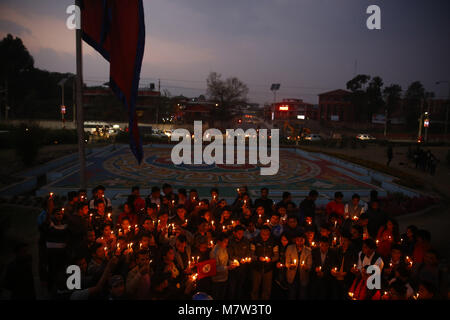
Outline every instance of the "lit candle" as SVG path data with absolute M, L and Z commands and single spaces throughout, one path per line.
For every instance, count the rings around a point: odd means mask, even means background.
M 295 258 L 293 261 L 293 265 L 297 266 L 295 265 L 297 265 L 297 260 Z
M 337 266 L 336 268 L 335 266 L 334 271 L 337 272 L 338 270 Z
M 315 242 L 313 242 L 315 241 L 311 242 L 311 246 L 314 247 L 315 247 Z
M 304 266 L 305 265 L 305 261 L 302 261 L 301 264 L 301 266 Z
M 108 219 L 111 219 L 111 213 L 108 213 Z
M 199 260 L 199 256 L 197 256 L 197 264 Z
M 172 200 L 172 205 L 176 204 L 175 203 L 175 200 Z
M 376 244 L 378 247 L 379 241 L 379 240 L 376 240 Z
M 355 264 L 354 263 L 353 268 L 356 269 L 357 265 Z
M 353 299 L 354 295 L 354 293 L 352 292 L 348 292 L 349 297 Z
M 239 266 L 239 261 L 235 259 L 234 259 L 233 263 L 235 266 Z
M 211 221 L 212 226 L 214 226 L 214 220 Z
M 50 198 L 52 198 L 54 193 L 52 192 L 49 193 Z
M 270 221 L 269 220 L 268 218 L 266 221 L 266 222 L 268 225 Z
M 266 256 L 265 259 L 266 263 L 267 262 L 269 261 L 269 257 Z

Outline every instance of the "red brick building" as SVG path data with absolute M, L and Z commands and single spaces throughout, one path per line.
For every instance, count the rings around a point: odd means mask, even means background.
M 340 89 L 332 91 L 323 93 L 318 95 L 319 97 L 319 119 L 323 122 L 330 122 L 334 123 L 339 122 L 355 122 L 355 108 L 351 101 L 351 92 Z

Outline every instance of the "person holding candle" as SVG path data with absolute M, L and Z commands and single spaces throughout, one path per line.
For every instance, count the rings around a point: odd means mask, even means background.
M 274 264 L 279 260 L 279 248 L 271 236 L 271 232 L 270 227 L 264 225 L 261 229 L 260 234 L 251 244 L 250 249 L 252 253 L 251 257 L 254 262 L 252 270 L 252 285 L 251 300 L 267 300 L 270 298 L 271 292 Z
M 318 248 L 312 248 L 312 270 L 310 286 L 310 297 L 314 299 L 328 299 L 333 298 L 331 269 L 335 267 L 337 263 L 336 254 L 335 250 L 330 248 L 330 239 L 326 237 L 321 237 Z
M 101 185 L 99 185 L 92 190 L 93 196 L 93 197 L 89 202 L 89 206 L 90 210 L 93 210 L 97 208 L 98 204 L 99 203 L 95 203 L 99 201 L 103 202 L 105 210 L 109 212 L 113 211 L 112 210 L 112 204 L 111 200 L 107 197 L 105 195 L 105 187 Z
M 339 217 L 344 217 L 345 213 L 345 207 L 343 203 L 343 196 L 342 192 L 336 192 L 334 196 L 334 200 L 331 201 L 327 204 L 325 209 L 328 216 L 332 213 L 336 213 Z
M 109 222 L 107 220 L 107 215 L 105 209 L 105 205 L 104 201 L 100 200 L 95 200 L 94 204 L 96 208 L 92 211 L 93 215 L 91 219 L 91 225 L 95 231 L 97 237 L 100 237 L 102 233 L 104 225 Z
M 256 208 L 260 207 L 260 206 L 264 208 L 265 212 L 269 213 L 270 212 L 272 211 L 273 201 L 273 200 L 268 197 L 269 195 L 269 189 L 265 187 L 262 187 L 260 191 L 260 198 L 257 198 L 254 203 L 254 207 Z
M 232 262 L 236 260 L 239 264 L 239 266 L 229 272 L 228 298 L 233 300 L 234 299 L 241 300 L 245 298 L 246 291 L 244 290 L 249 270 L 249 264 L 245 260 L 245 258 L 250 256 L 250 241 L 244 237 L 245 228 L 241 225 L 237 225 L 233 230 L 233 234 L 229 242 L 227 249 L 228 249 L 229 258 Z
M 212 188 L 210 191 L 211 201 L 209 203 L 209 209 L 213 211 L 217 205 L 219 201 L 219 190 L 216 188 Z
M 175 250 L 175 259 L 176 263 L 184 273 L 188 274 L 192 273 L 192 269 L 190 268 L 189 263 L 191 260 L 192 255 L 191 254 L 191 248 L 189 244 L 187 242 L 187 238 L 183 235 L 179 235 L 176 239 L 174 248 Z
M 306 217 L 310 217 L 313 225 L 315 222 L 316 208 L 315 201 L 317 200 L 319 193 L 315 190 L 311 190 L 306 198 L 299 204 L 300 213 L 299 220 L 301 225 L 305 221 Z
M 271 229 L 272 235 L 275 241 L 279 240 L 280 237 L 283 232 L 284 228 L 282 224 L 280 224 L 280 214 L 276 212 L 271 214 L 270 219 L 268 224 Z
M 357 251 L 355 251 L 351 245 L 351 236 L 348 232 L 344 232 L 341 237 L 342 241 L 341 245 L 336 250 L 336 266 L 331 270 L 331 274 L 334 278 L 335 296 L 338 299 L 346 299 L 348 290 L 354 280 L 355 276 L 351 271 L 353 267 L 357 262 Z
M 138 300 L 146 300 L 150 299 L 150 270 L 149 257 L 147 252 L 143 250 L 139 250 L 137 253 L 135 263 L 136 261 L 136 266 L 128 272 L 126 282 L 126 288 L 127 294 L 130 298 Z
M 227 286 L 227 282 L 229 277 L 229 270 L 232 270 L 236 268 L 235 264 L 231 263 L 232 260 L 230 260 L 227 248 L 228 244 L 228 237 L 223 232 L 216 237 L 217 243 L 211 251 L 210 254 L 210 258 L 216 260 L 216 275 L 212 277 L 212 288 L 213 296 L 215 300 L 224 300 L 226 297 Z
M 129 220 L 131 225 L 139 224 L 138 215 L 134 212 L 134 208 L 132 204 L 129 202 L 127 202 L 123 204 L 123 210 L 119 215 L 117 219 L 117 223 L 120 224 L 125 217 Z
M 306 239 L 305 235 L 301 233 L 297 233 L 293 238 L 294 243 L 289 245 L 286 250 L 285 260 L 286 270 L 286 279 L 288 284 L 289 294 L 288 296 L 290 300 L 303 299 L 307 299 L 307 289 L 309 282 L 310 272 L 312 265 L 312 258 L 311 249 L 306 246 Z
M 377 235 L 376 240 L 378 240 L 377 253 L 383 257 L 384 259 L 388 258 L 391 252 L 391 247 L 394 243 L 398 243 L 400 240 L 398 228 L 398 224 L 396 220 L 389 218 L 385 225 L 381 226 L 379 230 Z
M 217 228 L 219 232 L 226 232 L 229 230 L 230 230 L 232 223 L 232 218 L 231 213 L 232 215 L 232 211 L 231 207 L 227 206 L 223 208 L 221 215 L 221 217 L 218 224 L 218 228 Z
M 173 223 L 177 226 L 184 228 L 187 228 L 188 226 L 189 220 L 187 215 L 187 211 L 185 207 L 180 205 L 176 209 L 176 214 L 173 218 L 169 220 L 169 223 Z
M 66 218 L 64 216 L 64 212 L 61 207 L 56 207 L 51 214 L 50 218 L 44 222 L 41 228 L 45 240 L 48 271 L 48 280 L 49 290 L 56 290 L 56 278 L 65 271 L 65 265 L 69 257 L 67 247 L 70 235 Z
M 359 194 L 353 194 L 352 197 L 351 201 L 346 204 L 345 203 L 344 212 L 344 216 L 346 219 L 355 217 L 359 218 L 361 214 L 365 212 L 366 211 L 365 206 L 361 201 Z
M 156 186 L 153 186 L 151 190 L 151 192 L 146 199 L 146 205 L 148 206 L 152 203 L 157 204 L 155 205 L 160 205 L 160 209 L 162 204 L 160 188 Z
M 361 271 L 363 268 L 372 265 L 377 265 L 382 272 L 384 265 L 384 263 L 382 257 L 376 253 L 376 244 L 374 240 L 369 238 L 369 239 L 364 240 L 363 243 L 361 252 L 359 252 L 358 257 L 357 270 Z M 358 271 L 355 272 L 358 273 Z

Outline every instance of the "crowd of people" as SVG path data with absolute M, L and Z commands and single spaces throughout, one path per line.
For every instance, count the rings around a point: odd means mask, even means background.
M 411 147 L 408 150 L 408 157 L 412 160 L 414 161 L 415 167 L 417 169 L 419 169 L 432 175 L 434 175 L 439 161 L 435 155 L 429 150 L 425 150 L 418 147 L 417 149 L 413 151 Z
M 349 202 L 345 204 L 341 191 L 322 209 L 315 205 L 319 193 L 313 189 L 306 198 L 296 203 L 289 192 L 284 192 L 280 202 L 271 201 L 268 188 L 262 188 L 258 199 L 251 199 L 246 186 L 238 187 L 235 201 L 231 203 L 220 197 L 219 189 L 211 189 L 209 198 L 200 198 L 196 189 L 175 191 L 168 183 L 161 187 L 153 187 L 149 196 L 142 197 L 138 186 L 132 188 L 131 194 L 116 215 L 102 185 L 94 188 L 90 198 L 85 190 L 69 192 L 67 203 L 58 203 L 56 195 L 51 193 L 46 199 L 38 223 L 40 233 L 39 248 L 39 278 L 53 299 L 149 299 L 154 300 L 191 299 L 195 293 L 201 292 L 203 296 L 217 300 L 320 299 L 385 300 L 430 299 L 446 298 L 439 266 L 439 255 L 430 245 L 430 233 L 411 225 L 401 235 L 396 220 L 381 211 L 377 191 L 372 191 L 369 202 L 363 202 L 358 194 L 354 194 Z M 80 266 L 81 274 L 81 289 L 68 290 L 66 269 L 70 265 Z M 200 278 L 197 266 L 206 260 L 214 260 L 216 270 L 211 276 Z M 370 265 L 377 265 L 381 272 L 379 288 L 368 288 L 367 281 L 372 273 Z M 12 288 L 18 285 L 15 278 L 17 269 L 13 264 L 7 275 Z

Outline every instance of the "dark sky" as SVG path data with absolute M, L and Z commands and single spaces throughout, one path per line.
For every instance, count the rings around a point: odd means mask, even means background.
M 398 82 L 405 90 L 409 83 L 420 79 L 428 91 L 434 91 L 438 97 L 447 97 L 449 87 L 445 85 L 435 86 L 436 80 L 450 80 L 450 0 L 419 1 L 407 0 L 372 1 L 358 0 L 144 0 L 147 34 L 141 86 L 146 86 L 160 77 L 163 90 L 167 88 L 173 94 L 197 95 L 205 91 L 205 79 L 210 71 L 222 73 L 224 77 L 236 76 L 248 84 L 250 89 L 249 98 L 258 103 L 272 101 L 273 97 L 269 89 L 271 83 L 282 83 L 278 98 L 302 98 L 308 102 L 317 103 L 317 93 L 339 88 L 345 88 L 346 82 L 353 77 L 357 60 L 357 72 L 382 77 L 386 85 Z M 52 71 L 75 72 L 74 43 L 74 32 L 66 28 L 66 7 L 74 2 L 70 0 L 0 0 L 0 37 L 9 33 L 21 37 L 35 59 L 35 66 Z M 105 83 L 108 77 L 108 66 L 99 55 L 86 45 L 84 53 L 84 69 L 85 81 L 91 85 Z M 380 5 L 382 30 L 369 31 L 366 27 L 366 8 L 372 4 Z

